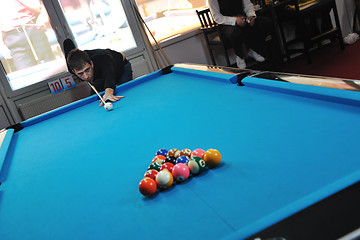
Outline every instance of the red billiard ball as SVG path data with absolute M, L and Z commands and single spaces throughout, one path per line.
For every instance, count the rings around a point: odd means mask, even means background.
M 162 188 L 166 188 L 170 187 L 173 183 L 173 177 L 171 173 L 166 169 L 165 169 L 161 171 L 156 175 L 156 182 L 158 186 Z
M 145 178 L 141 180 L 139 184 L 139 190 L 142 195 L 146 196 L 150 196 L 156 193 L 157 187 L 157 185 L 155 180 L 151 178 Z
M 205 151 L 202 149 L 196 149 L 192 152 L 191 157 L 195 157 L 195 156 L 199 157 L 203 159 L 204 157 Z
M 219 151 L 215 149 L 210 149 L 205 152 L 204 159 L 205 162 L 209 168 L 213 168 L 217 166 L 221 161 L 221 155 Z
M 155 180 L 156 174 L 157 176 L 158 171 L 154 169 L 151 169 L 145 172 L 147 173 L 144 174 L 144 178 L 147 177 L 151 178 Z
M 172 174 L 176 181 L 180 182 L 184 181 L 189 177 L 190 173 L 190 171 L 187 165 L 183 163 L 178 163 L 173 167 Z
M 169 162 L 165 162 L 164 165 L 163 163 L 160 169 L 161 172 L 163 170 L 166 169 L 171 173 L 174 166 L 174 164 Z

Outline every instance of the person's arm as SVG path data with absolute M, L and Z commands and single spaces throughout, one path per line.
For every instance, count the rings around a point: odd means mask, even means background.
M 249 0 L 243 0 L 244 11 L 246 15 L 247 19 L 247 23 L 248 22 L 250 26 L 254 26 L 255 22 L 256 14 L 255 9 L 253 3 Z
M 104 83 L 105 92 L 103 96 L 104 101 L 108 100 L 112 102 L 114 102 L 118 101 L 125 96 L 116 96 L 114 95 L 114 91 L 116 86 L 115 81 L 116 83 L 116 72 L 114 68 L 113 59 L 108 56 L 103 56 L 96 61 L 94 68 L 102 69 L 101 70 L 102 76 L 101 76 Z M 100 105 L 101 107 L 103 104 L 100 100 Z
M 10 59 L 12 58 L 11 53 L 11 52 L 5 44 L 4 41 L 3 37 L 1 33 L 2 31 L 2 27 L 0 23 L 0 52 L 3 56 L 6 59 Z
M 236 25 L 237 17 L 235 17 L 225 16 L 220 13 L 220 9 L 219 7 L 218 0 L 209 0 L 208 4 L 213 17 L 216 23 L 226 25 L 230 25 L 234 26 Z
M 256 14 L 255 9 L 253 3 L 249 0 L 243 0 L 243 3 L 244 11 L 246 15 L 246 17 L 256 17 Z
M 30 10 L 33 14 L 37 15 L 40 14 L 42 6 L 41 7 L 41 2 L 38 0 L 18 0 L 20 4 L 21 4 Z

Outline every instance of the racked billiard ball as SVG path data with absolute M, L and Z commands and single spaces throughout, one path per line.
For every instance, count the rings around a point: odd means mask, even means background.
M 151 178 L 155 180 L 156 174 L 157 176 L 158 171 L 154 169 L 149 169 L 149 170 L 145 172 L 144 177 L 144 178 L 147 177 Z
M 204 160 L 201 158 L 196 156 L 191 158 L 187 165 L 188 165 L 189 168 L 191 173 L 194 175 L 198 175 L 199 174 L 205 170 L 206 170 L 206 164 Z
M 187 156 L 181 156 L 176 159 L 176 164 L 181 163 L 187 164 L 189 162 L 190 158 Z
M 173 156 L 167 156 L 165 159 L 165 163 L 168 162 L 169 162 L 175 165 L 176 164 L 176 160 L 177 158 Z
M 195 157 L 195 156 L 199 157 L 203 159 L 204 157 L 205 151 L 202 149 L 196 149 L 192 151 L 191 157 Z
M 156 175 L 156 182 L 158 186 L 162 188 L 166 188 L 170 187 L 173 183 L 173 175 L 166 169 L 165 169 L 161 171 Z
M 159 164 L 161 163 L 154 161 L 156 162 L 151 163 L 149 167 L 148 166 L 148 170 L 153 169 L 157 170 L 158 171 L 159 171 L 162 164 Z
M 150 196 L 156 193 L 157 188 L 157 184 L 155 180 L 151 178 L 145 177 L 147 178 L 142 179 L 139 184 L 139 190 L 142 195 L 146 196 Z
M 178 158 L 180 155 L 180 151 L 178 149 L 174 148 L 172 149 L 170 149 L 167 154 L 167 156 L 172 156 L 176 158 Z
M 167 156 L 167 152 L 169 152 L 164 148 L 160 149 L 156 152 L 155 156 L 156 155 L 162 155 L 166 157 Z
M 210 149 L 206 151 L 204 155 L 204 160 L 207 165 L 209 168 L 213 168 L 217 166 L 221 161 L 221 155 L 219 151 L 215 149 Z
M 171 173 L 174 166 L 174 164 L 169 162 L 165 162 L 164 165 L 163 163 L 160 169 L 160 171 L 164 170 L 165 169 L 169 170 L 170 174 Z
M 189 176 L 190 175 L 190 171 L 187 165 L 183 163 L 178 163 L 173 167 L 172 174 L 176 181 L 179 182 L 185 181 Z
M 180 151 L 180 156 L 186 156 L 190 158 L 191 156 L 192 151 L 189 149 L 184 149 Z
M 157 162 L 161 164 L 165 162 L 164 161 L 166 157 L 162 155 L 157 155 L 153 158 L 152 163 L 155 162 Z

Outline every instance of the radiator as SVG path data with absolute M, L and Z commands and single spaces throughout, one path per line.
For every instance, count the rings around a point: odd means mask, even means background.
M 41 97 L 26 103 L 18 105 L 18 107 L 20 114 L 24 120 L 26 120 L 33 117 L 55 109 L 71 103 L 73 102 L 89 96 L 90 91 L 90 87 L 84 82 L 80 82 L 76 87 L 66 91 Z

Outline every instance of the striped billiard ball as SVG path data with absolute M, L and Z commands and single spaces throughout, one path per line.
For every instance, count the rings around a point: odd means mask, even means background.
M 167 153 L 167 157 L 170 156 L 174 156 L 172 157 L 178 158 L 180 155 L 180 151 L 178 149 L 174 148 L 172 149 L 170 149 Z
M 156 182 L 158 186 L 162 188 L 166 188 L 170 187 L 173 183 L 173 175 L 166 169 L 165 169 L 161 171 L 156 175 Z
M 191 150 L 186 148 L 186 149 L 181 150 L 180 152 L 180 156 L 186 156 L 190 158 L 191 156 L 192 151 Z
M 152 163 L 151 163 L 149 167 L 148 166 L 148 170 L 152 169 L 156 169 L 154 170 L 159 171 L 162 164 L 156 161 Z
M 144 177 L 144 178 L 147 177 L 151 178 L 155 180 L 156 176 L 158 172 L 157 170 L 153 169 L 149 169 L 149 170 L 145 172 Z

